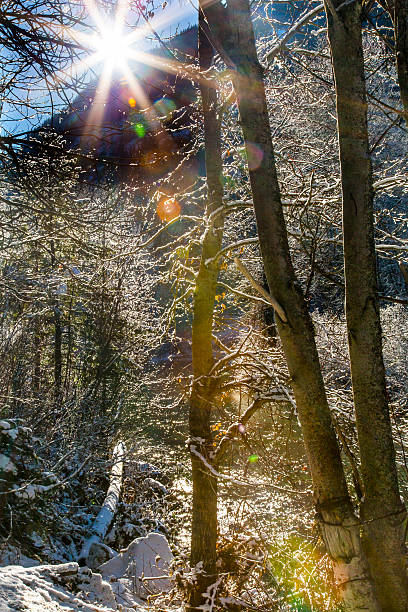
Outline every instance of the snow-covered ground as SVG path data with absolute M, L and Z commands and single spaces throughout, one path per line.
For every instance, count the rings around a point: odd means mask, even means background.
M 75 563 L 53 566 L 45 565 L 29 568 L 12 565 L 0 569 L 0 612 L 29 610 L 34 612 L 72 610 L 94 611 L 117 610 L 117 605 L 110 586 L 100 575 L 94 574 L 90 575 Z
M 28 610 L 33 612 L 79 610 L 86 612 L 119 610 L 123 612 L 127 610 L 144 610 L 151 609 L 149 598 L 171 589 L 172 585 L 168 575 L 173 557 L 165 537 L 161 534 L 151 533 L 146 537 L 136 539 L 115 557 L 101 566 L 100 572 L 92 572 L 88 567 L 79 567 L 77 563 L 68 563 L 56 565 L 39 565 L 31 567 L 24 567 L 20 565 L 9 565 L 0 569 L 0 612 Z M 31 565 L 29 558 L 24 558 L 25 565 Z

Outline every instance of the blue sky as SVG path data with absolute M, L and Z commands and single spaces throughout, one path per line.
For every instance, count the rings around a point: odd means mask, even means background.
M 50 95 L 47 91 L 44 82 L 44 91 L 40 83 L 36 91 L 16 91 L 16 97 L 24 95 L 38 106 L 39 113 L 30 110 L 28 105 L 21 104 L 17 106 L 10 104 L 4 103 L 0 119 L 0 133 L 19 133 L 30 130 L 42 124 L 50 115 Z M 164 39 L 175 34 L 179 31 L 197 23 L 197 12 L 195 0 L 170 0 L 165 9 L 159 8 L 152 23 L 158 34 Z M 135 43 L 134 48 L 144 50 L 158 46 L 152 34 L 147 34 L 145 38 Z M 66 106 L 66 100 L 55 92 L 51 95 L 54 111 L 60 110 Z M 103 69 L 103 61 L 93 67 L 93 71 L 86 74 L 88 81 L 94 81 L 101 73 Z M 67 86 L 64 90 L 64 95 L 69 98 L 74 98 L 76 94 Z

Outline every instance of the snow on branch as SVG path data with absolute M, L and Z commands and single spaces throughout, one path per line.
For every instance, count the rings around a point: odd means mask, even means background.
M 268 62 L 271 62 L 276 56 L 285 46 L 286 44 L 301 27 L 306 24 L 319 13 L 324 9 L 324 4 L 320 4 L 317 6 L 302 17 L 291 27 L 273 48 L 266 58 Z
M 245 276 L 255 290 L 262 295 L 275 310 L 283 322 L 287 323 L 287 317 L 285 311 L 275 298 L 262 287 L 255 279 L 239 258 L 235 257 L 234 262 L 243 275 Z

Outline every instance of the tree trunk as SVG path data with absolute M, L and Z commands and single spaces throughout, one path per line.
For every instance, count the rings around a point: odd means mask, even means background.
M 42 349 L 41 326 L 41 318 L 38 312 L 34 319 L 33 332 L 33 366 L 32 389 L 33 393 L 37 396 L 39 395 L 41 386 L 41 359 Z M 39 271 L 38 252 L 35 250 L 35 266 L 36 272 L 38 275 Z M 36 308 L 40 308 L 40 303 L 36 303 Z
M 54 315 L 54 373 L 55 395 L 55 403 L 57 408 L 59 407 L 61 400 L 62 371 L 62 335 L 61 314 L 58 305 L 58 301 L 57 299 L 53 305 Z
M 378 298 L 374 235 L 372 177 L 368 138 L 366 96 L 361 28 L 361 2 L 353 2 L 338 11 L 327 9 L 328 31 L 335 79 L 343 202 L 343 229 L 346 295 L 346 314 L 350 360 L 364 493 L 361 509 L 365 549 L 381 607 L 388 612 L 401 612 L 408 610 L 408 580 L 404 537 L 405 509 L 400 499 L 394 448 L 388 406 L 383 358 Z M 335 0 L 334 7 L 341 5 L 343 0 Z
M 408 125 L 408 5 L 407 0 L 379 0 L 379 3 L 389 14 L 393 23 L 394 30 L 395 53 L 397 73 L 400 91 L 400 95 L 405 114 L 405 120 Z
M 41 351 L 42 347 L 41 340 L 41 323 L 40 318 L 37 314 L 34 321 L 34 330 L 33 347 L 34 351 L 33 360 L 33 380 L 32 389 L 35 395 L 39 396 L 41 385 Z
M 200 86 L 203 109 L 207 187 L 208 192 L 206 209 L 207 227 L 203 240 L 200 266 L 195 286 L 192 334 L 192 359 L 194 380 L 190 400 L 189 425 L 193 488 L 192 529 L 191 542 L 191 564 L 193 568 L 202 562 L 202 572 L 197 574 L 197 579 L 190 597 L 189 604 L 191 611 L 206 602 L 202 595 L 215 580 L 216 567 L 217 515 L 217 480 L 211 470 L 213 443 L 211 427 L 211 408 L 216 382 L 208 376 L 213 363 L 212 334 L 214 305 L 220 262 L 213 258 L 221 248 L 224 218 L 222 207 L 223 203 L 221 143 L 221 127 L 217 112 L 217 96 L 215 87 L 201 79 Z M 202 26 L 202 15 L 200 11 L 199 46 L 200 73 L 204 73 L 210 67 L 213 55 L 213 50 L 207 39 Z
M 340 593 L 349 610 L 378 610 L 360 542 L 358 525 L 347 488 L 338 445 L 325 392 L 314 336 L 313 325 L 301 290 L 297 282 L 291 260 L 276 171 L 262 71 L 258 62 L 248 0 L 228 0 L 229 33 L 225 32 L 226 14 L 222 20 L 219 13 L 223 11 L 222 5 L 210 5 L 206 12 L 212 30 L 227 47 L 227 54 L 233 69 L 233 81 L 238 103 L 241 124 L 249 160 L 249 170 L 252 193 L 264 266 L 271 294 L 283 308 L 287 318 L 286 323 L 277 315 L 277 325 L 290 374 L 314 486 L 314 499 L 324 542 L 333 561 L 334 571 Z M 250 162 L 254 144 L 262 154 L 261 163 L 254 168 Z
M 52 299 L 52 303 L 54 326 L 54 398 L 56 410 L 60 407 L 62 386 L 62 334 L 61 313 L 59 307 L 59 302 L 55 295 Z M 50 247 L 51 255 L 51 267 L 54 272 L 56 262 L 54 241 L 51 241 Z
M 116 513 L 117 508 L 121 492 L 124 463 L 126 452 L 126 448 L 124 442 L 119 442 L 114 448 L 112 456 L 112 466 L 110 474 L 110 481 L 108 490 L 106 496 L 99 512 L 95 519 L 91 528 L 91 534 L 84 542 L 78 560 L 80 566 L 88 565 L 92 569 L 96 569 L 96 565 L 91 566 L 89 562 L 93 548 L 103 545 L 103 541 Z M 98 565 L 105 561 L 107 559 L 102 559 Z M 96 556 L 96 550 L 92 553 Z
M 405 120 L 408 125 L 408 5 L 406 0 L 394 0 L 394 11 L 393 18 L 395 38 L 395 47 L 397 71 L 401 98 L 404 107 L 405 115 Z

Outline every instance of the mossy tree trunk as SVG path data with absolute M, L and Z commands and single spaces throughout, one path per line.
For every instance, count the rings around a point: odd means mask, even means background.
M 400 612 L 408 610 L 408 581 L 405 542 L 406 511 L 400 499 L 395 456 L 389 413 L 382 350 L 382 337 L 379 311 L 374 233 L 372 177 L 367 124 L 367 109 L 361 22 L 362 16 L 362 2 L 348 3 L 337 11 L 336 7 L 343 4 L 342 0 L 336 0 L 331 9 L 327 8 L 328 31 L 335 79 L 343 206 L 343 231 L 346 297 L 346 314 L 351 371 L 364 492 L 361 508 L 365 549 L 381 606 L 388 612 Z
M 220 261 L 215 256 L 221 248 L 224 221 L 223 204 L 221 141 L 221 126 L 217 108 L 217 90 L 207 79 L 206 72 L 212 64 L 213 50 L 205 34 L 203 26 L 203 16 L 200 11 L 199 46 L 199 59 L 202 78 L 200 82 L 204 127 L 205 154 L 207 181 L 206 228 L 202 242 L 201 260 L 196 282 L 194 298 L 192 336 L 193 385 L 190 400 L 189 423 L 193 489 L 192 527 L 191 542 L 191 564 L 193 568 L 202 563 L 202 567 L 190 596 L 189 609 L 194 610 L 205 602 L 202 595 L 215 580 L 216 568 L 217 519 L 217 478 L 211 470 L 212 462 L 213 440 L 211 425 L 211 411 L 216 382 L 209 374 L 214 361 L 212 342 L 213 316 Z

